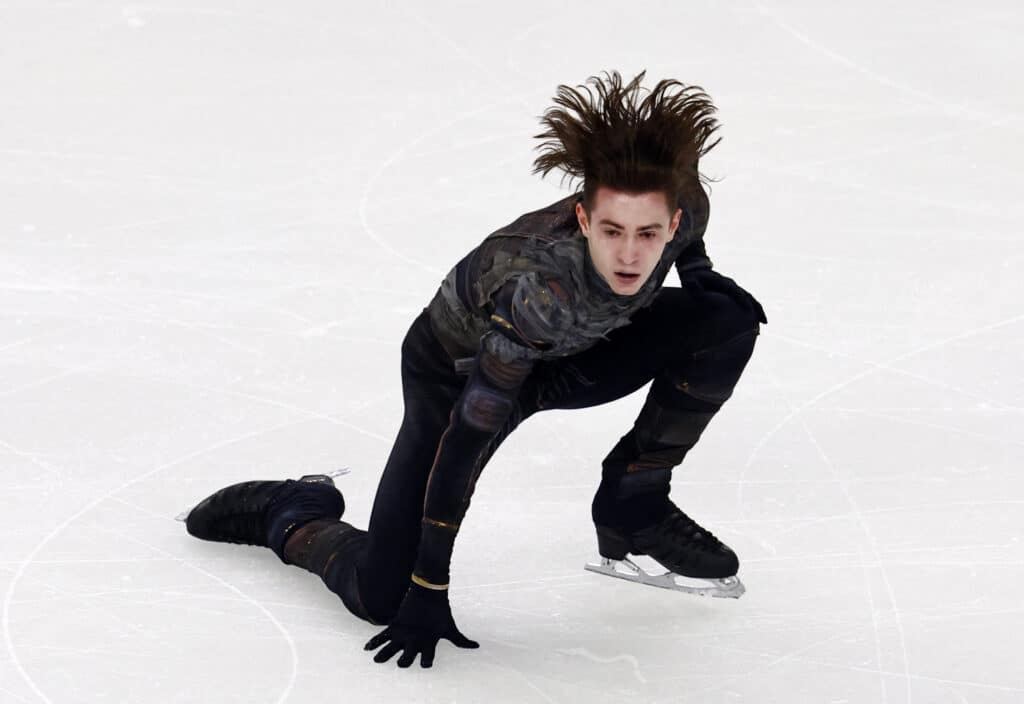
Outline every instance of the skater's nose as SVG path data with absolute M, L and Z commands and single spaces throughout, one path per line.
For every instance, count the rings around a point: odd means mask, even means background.
M 622 267 L 634 267 L 638 261 L 639 246 L 635 239 L 625 237 L 620 247 L 618 259 Z

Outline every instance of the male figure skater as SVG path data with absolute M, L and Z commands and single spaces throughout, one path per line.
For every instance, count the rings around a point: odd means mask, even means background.
M 749 359 L 765 315 L 760 303 L 733 281 L 713 271 L 702 242 L 710 208 L 696 167 L 716 126 L 712 101 L 699 88 L 664 79 L 639 102 L 641 73 L 624 87 L 617 71 L 604 82 L 593 76 L 599 99 L 561 85 L 553 107 L 542 118 L 545 153 L 536 159 L 534 173 L 558 168 L 583 180 L 583 191 L 522 216 L 488 236 L 450 270 L 433 299 L 412 324 L 400 350 L 404 416 L 377 490 L 367 531 L 341 521 L 345 502 L 328 475 L 312 475 L 296 480 L 242 482 L 221 489 L 195 506 L 186 519 L 187 532 L 201 539 L 269 546 L 284 562 L 316 572 L 354 615 L 385 628 L 365 645 L 383 663 L 402 650 L 397 665 L 431 667 L 440 638 L 466 648 L 479 647 L 456 628 L 448 600 L 449 568 L 454 542 L 479 474 L 503 440 L 526 418 L 541 410 L 586 408 L 619 399 L 653 381 L 638 418 L 603 461 L 602 478 L 591 506 L 600 549 L 606 568 L 630 554 L 648 554 L 674 574 L 703 581 L 702 593 L 736 597 L 742 592 L 735 553 L 679 509 L 669 498 L 671 474 L 731 394 Z M 682 288 L 661 288 L 670 267 L 676 267 Z

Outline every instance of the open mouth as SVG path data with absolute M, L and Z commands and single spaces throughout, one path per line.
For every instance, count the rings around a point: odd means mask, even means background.
M 634 274 L 627 274 L 620 272 L 615 272 L 615 275 L 618 280 L 623 283 L 633 283 L 638 280 L 640 275 L 638 273 Z

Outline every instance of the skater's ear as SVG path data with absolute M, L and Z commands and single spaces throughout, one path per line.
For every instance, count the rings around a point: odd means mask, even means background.
M 589 237 L 588 230 L 589 232 L 589 219 L 584 206 L 582 202 L 578 202 L 575 207 L 575 211 L 581 232 L 585 238 Z

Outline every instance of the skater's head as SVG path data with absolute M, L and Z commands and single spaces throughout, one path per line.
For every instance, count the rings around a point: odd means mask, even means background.
M 664 249 L 675 233 L 683 210 L 677 208 L 670 220 L 664 193 L 656 190 L 633 194 L 600 186 L 596 195 L 594 207 L 589 216 L 581 202 L 576 205 L 576 214 L 595 269 L 617 295 L 630 295 L 639 291 L 658 265 Z
M 638 292 L 657 266 L 664 249 L 674 237 L 690 192 L 701 187 L 697 161 L 719 142 L 705 143 L 718 126 L 712 114 L 717 110 L 700 88 L 669 79 L 659 81 L 646 97 L 638 101 L 639 84 L 647 71 L 642 71 L 625 87 L 617 70 L 604 81 L 591 75 L 598 94 L 596 99 L 584 85 L 585 94 L 560 84 L 554 102 L 561 107 L 549 108 L 540 120 L 548 129 L 534 137 L 548 139 L 539 148 L 546 150 L 534 161 L 534 173 L 546 174 L 557 167 L 570 177 L 583 179 L 582 200 L 575 211 L 591 257 L 599 274 L 616 293 L 627 295 Z M 620 278 L 615 272 L 639 273 L 632 281 Z M 682 89 L 671 94 L 667 90 L 675 85 Z

